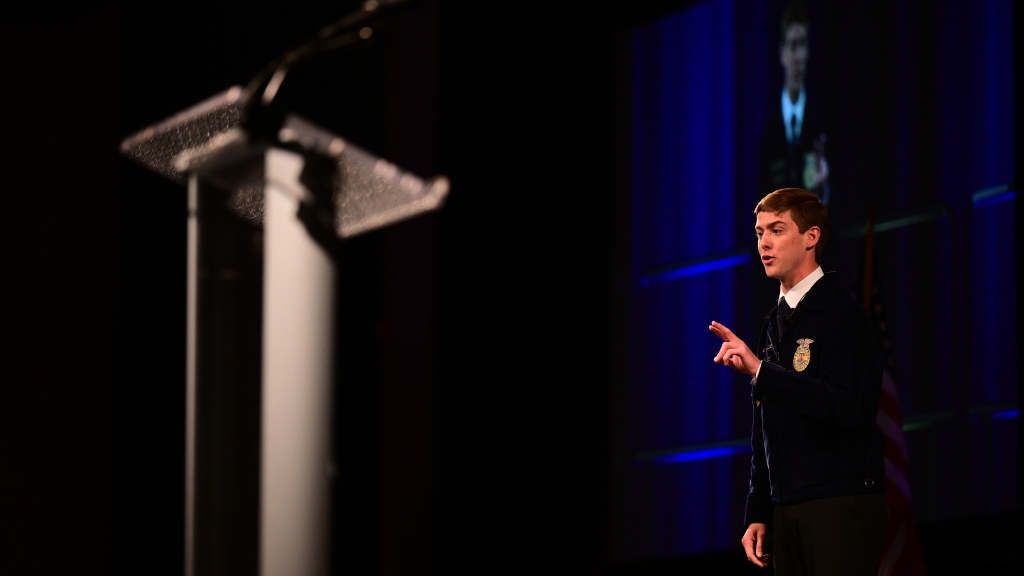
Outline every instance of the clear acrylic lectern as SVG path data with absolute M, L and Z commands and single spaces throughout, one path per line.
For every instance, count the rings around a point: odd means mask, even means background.
M 185 575 L 258 574 L 262 576 L 326 575 L 329 567 L 330 478 L 337 472 L 330 451 L 335 263 L 330 246 L 338 238 L 354 236 L 439 207 L 449 191 L 446 178 L 420 179 L 295 115 L 285 115 L 271 138 L 254 139 L 243 127 L 245 92 L 237 86 L 128 138 L 120 145 L 123 154 L 154 171 L 188 186 Z

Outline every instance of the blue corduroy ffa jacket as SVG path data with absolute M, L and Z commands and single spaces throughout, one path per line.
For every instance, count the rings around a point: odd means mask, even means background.
M 873 320 L 857 301 L 843 292 L 835 273 L 827 273 L 814 284 L 792 314 L 782 339 L 775 327 L 777 307 L 766 315 L 756 350 L 763 361 L 752 390 L 753 422 L 751 475 L 745 513 L 745 526 L 755 522 L 772 524 L 773 506 L 834 496 L 884 492 L 884 438 L 876 422 L 882 379 L 882 352 Z M 800 340 L 804 343 L 801 362 L 796 358 Z M 806 368 L 796 369 L 805 360 Z

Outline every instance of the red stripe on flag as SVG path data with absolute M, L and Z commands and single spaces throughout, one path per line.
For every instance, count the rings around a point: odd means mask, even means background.
M 887 369 L 883 375 L 883 389 L 880 395 L 878 407 L 878 423 L 885 437 L 886 481 L 886 498 L 888 510 L 888 520 L 886 542 L 878 573 L 882 576 L 928 576 L 922 557 L 912 514 L 909 480 L 909 461 L 902 426 L 902 419 L 896 383 Z M 886 341 L 878 279 L 874 274 L 873 249 L 873 205 L 869 210 L 869 219 L 867 223 L 861 296 L 863 305 L 870 315 L 873 305 L 877 307 L 875 316 L 880 336 Z

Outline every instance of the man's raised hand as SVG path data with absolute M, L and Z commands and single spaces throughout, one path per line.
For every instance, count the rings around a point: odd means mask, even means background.
M 729 328 L 713 320 L 708 329 L 724 341 L 713 362 L 727 366 L 743 374 L 753 376 L 759 367 L 760 361 L 741 339 L 735 336 Z

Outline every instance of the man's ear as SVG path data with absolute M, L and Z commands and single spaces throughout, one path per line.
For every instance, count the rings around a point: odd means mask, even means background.
M 803 233 L 805 240 L 805 250 L 813 250 L 820 239 L 821 233 L 820 228 L 816 226 L 812 226 Z

